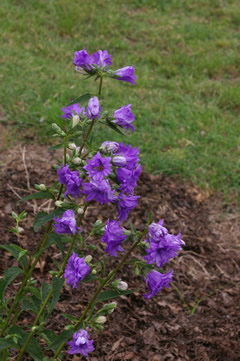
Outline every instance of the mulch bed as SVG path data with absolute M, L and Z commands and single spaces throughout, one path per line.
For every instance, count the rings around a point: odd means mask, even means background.
M 240 246 L 239 215 L 231 204 L 224 208 L 220 195 L 212 197 L 206 192 L 201 191 L 191 185 L 176 178 L 168 178 L 163 175 L 154 176 L 143 172 L 140 178 L 136 193 L 141 196 L 138 207 L 131 213 L 131 219 L 136 228 L 143 230 L 149 211 L 153 210 L 153 220 L 157 221 L 163 218 L 169 231 L 176 234 L 180 229 L 186 246 L 176 259 L 171 262 L 170 266 L 174 271 L 174 283 L 189 306 L 189 310 L 174 287 L 167 288 L 150 300 L 145 300 L 143 294 L 146 290 L 143 280 L 134 276 L 128 265 L 119 273 L 119 277 L 128 282 L 130 288 L 140 290 L 117 301 L 119 306 L 109 317 L 103 332 L 93 336 L 96 350 L 90 354 L 88 360 L 93 361 L 120 361 L 124 360 L 139 361 L 170 361 L 174 360 L 195 361 L 231 361 L 240 359 L 239 343 L 240 333 L 240 294 L 239 290 Z M 0 218 L 0 244 L 15 243 L 32 252 L 42 234 L 35 234 L 32 228 L 33 213 L 38 211 L 40 204 L 43 210 L 51 205 L 37 201 L 33 207 L 30 203 L 18 203 L 19 198 L 30 193 L 34 183 L 52 183 L 55 175 L 51 169 L 56 154 L 48 152 L 41 146 L 28 145 L 25 149 L 20 146 L 13 148 L 8 156 L 4 152 L 1 156 Z M 78 317 L 87 302 L 94 285 L 83 285 L 75 290 L 65 285 L 55 310 L 47 321 L 46 326 L 58 332 L 62 331 L 66 322 L 61 313 L 69 313 Z M 50 281 L 49 270 L 53 269 L 53 257 L 58 257 L 56 248 L 52 247 L 41 258 L 34 276 L 39 281 Z M 113 208 L 105 206 L 101 207 L 92 204 L 83 225 L 85 235 L 94 221 L 100 217 L 103 221 L 112 216 Z M 23 224 L 25 232 L 19 240 L 14 234 L 6 231 L 14 225 L 11 215 L 12 210 L 19 212 L 24 209 L 28 210 L 28 218 Z M 0 272 L 16 263 L 9 253 L 1 250 Z M 19 322 L 25 324 L 29 323 L 32 316 L 24 311 Z M 64 360 L 86 360 L 86 357 L 72 356 L 65 353 Z M 8 290 L 9 295 L 17 291 L 18 285 L 17 280 Z M 25 360 L 31 360 L 26 354 Z M 201 301 L 195 308 L 197 300 Z

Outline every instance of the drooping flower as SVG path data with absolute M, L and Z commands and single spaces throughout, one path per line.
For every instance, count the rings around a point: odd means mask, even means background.
M 81 329 L 75 333 L 73 335 L 73 341 L 67 342 L 70 347 L 69 351 L 67 352 L 70 354 L 81 354 L 86 357 L 88 356 L 88 353 L 94 351 L 95 349 L 93 345 L 92 346 L 93 342 L 94 341 L 89 339 L 88 328 L 86 328 L 86 330 Z
M 100 148 L 102 151 L 106 153 L 106 152 L 113 153 L 117 152 L 119 147 L 119 144 L 117 142 L 111 141 L 107 141 L 103 142 Z
M 64 114 L 61 117 L 63 118 L 70 119 L 76 115 L 81 116 L 81 113 L 84 113 L 85 109 L 85 107 L 80 107 L 79 103 L 75 103 L 75 104 L 68 106 L 64 108 L 61 108 L 61 110 Z
M 134 130 L 134 128 L 131 123 L 134 121 L 135 117 L 133 113 L 131 111 L 131 103 L 120 108 L 114 112 L 114 118 L 115 118 L 112 122 L 118 125 L 122 128 L 124 128 L 127 130 L 130 128 L 133 132 Z
M 88 160 L 87 161 L 88 164 L 83 167 L 87 172 L 89 176 L 93 178 L 93 179 L 100 178 L 104 179 L 104 176 L 108 176 L 112 172 L 111 167 L 111 157 L 102 157 L 99 151 L 92 159 Z
M 129 212 L 137 206 L 138 200 L 140 197 L 141 196 L 127 195 L 123 194 L 125 193 L 120 193 L 119 197 L 118 195 L 117 207 L 119 219 L 122 220 L 126 221 L 128 216 Z
M 163 225 L 163 219 L 157 223 L 152 223 L 149 227 L 149 249 L 145 249 L 147 254 L 144 258 L 148 264 L 156 263 L 157 267 L 162 267 L 166 263 L 168 263 L 170 259 L 176 257 L 178 251 L 182 249 L 181 245 L 185 245 L 185 242 L 181 238 L 181 232 L 176 236 L 168 233 L 168 231 Z
M 124 240 L 128 237 L 123 233 L 123 229 L 120 225 L 120 221 L 108 220 L 106 225 L 105 228 L 105 232 L 103 236 L 102 237 L 102 241 L 108 244 L 107 245 L 106 249 L 104 250 L 111 255 L 116 257 L 117 255 L 117 251 L 121 251 L 120 252 L 124 251 L 122 247 L 120 246 L 123 240 Z
M 99 102 L 98 98 L 95 96 L 89 100 L 88 105 L 86 110 L 86 114 L 89 119 L 95 119 L 100 117 L 101 108 Z
M 115 75 L 116 75 L 115 79 L 131 83 L 133 85 L 135 85 L 136 76 L 134 74 L 134 67 L 132 66 L 127 66 L 123 68 L 121 68 L 115 71 Z
M 62 184 L 66 185 L 67 190 L 66 191 L 64 195 L 65 197 L 69 194 L 73 196 L 74 197 L 80 196 L 81 192 L 80 187 L 82 183 L 82 179 L 80 178 L 79 173 L 80 172 L 76 171 L 71 172 L 68 165 L 65 166 L 61 165 L 61 169 L 57 169 L 57 171 L 59 178 L 59 182 Z
M 111 189 L 111 187 L 108 181 L 104 179 L 100 178 L 101 179 L 96 178 L 98 179 L 92 180 L 91 179 L 89 183 L 83 183 L 83 193 L 87 195 L 86 200 L 86 201 L 90 201 L 94 199 L 101 204 L 105 203 L 107 204 L 116 200 L 117 197 L 114 194 L 115 191 Z
M 156 271 L 157 270 L 153 270 L 147 274 L 147 279 L 144 277 L 145 282 L 147 283 L 148 291 L 149 293 L 144 295 L 145 299 L 149 299 L 159 293 L 162 289 L 163 288 L 168 288 L 170 287 L 169 283 L 171 283 L 173 275 L 173 269 L 168 272 L 164 274 L 161 273 Z
M 128 194 L 131 193 L 133 193 L 135 187 L 136 187 L 138 179 L 142 169 L 140 165 L 138 164 L 136 168 L 132 170 L 128 169 L 124 167 L 118 168 L 116 171 L 116 175 L 117 179 L 120 183 L 120 190 Z
M 122 155 L 125 159 L 126 157 L 127 162 L 125 167 L 129 169 L 134 169 L 137 164 L 139 161 L 139 151 L 137 147 L 131 147 L 131 145 L 126 144 L 125 146 L 124 143 L 120 142 L 119 145 L 117 152 L 115 152 L 114 156 L 118 155 Z
M 91 270 L 89 266 L 85 262 L 84 257 L 80 258 L 77 254 L 73 252 L 71 257 L 69 259 L 67 265 L 65 269 L 64 277 L 67 281 L 68 284 L 72 285 L 72 288 L 76 288 L 79 284 L 79 282 L 85 278 Z
M 69 234 L 67 233 L 74 234 L 82 229 L 80 228 L 82 227 L 78 227 L 77 228 L 76 223 L 74 212 L 73 210 L 69 209 L 63 213 L 62 217 L 58 218 L 54 217 L 54 221 L 57 222 L 53 224 L 53 226 L 55 230 L 56 233 L 61 234 Z

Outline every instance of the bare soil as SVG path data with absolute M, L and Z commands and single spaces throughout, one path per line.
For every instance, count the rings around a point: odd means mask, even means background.
M 169 231 L 177 234 L 180 229 L 186 246 L 176 259 L 171 262 L 170 266 L 174 271 L 174 287 L 163 290 L 160 294 L 149 300 L 144 299 L 145 285 L 141 277 L 135 277 L 132 270 L 126 265 L 118 276 L 128 282 L 130 288 L 140 290 L 120 299 L 116 311 L 110 315 L 103 332 L 93 336 L 96 350 L 88 356 L 90 361 L 121 361 L 125 360 L 138 361 L 171 361 L 175 360 L 194 361 L 229 361 L 240 360 L 239 340 L 240 336 L 240 296 L 239 287 L 240 273 L 240 241 L 239 214 L 234 206 L 224 204 L 222 195 L 210 195 L 176 178 L 168 178 L 163 175 L 155 176 L 142 172 L 136 193 L 141 196 L 138 207 L 131 213 L 131 220 L 139 230 L 144 228 L 149 210 L 153 210 L 153 220 L 157 221 L 163 218 Z M 29 145 L 25 147 L 15 146 L 8 155 L 4 151 L 0 157 L 1 172 L 0 195 L 0 244 L 14 243 L 32 252 L 41 236 L 33 231 L 32 222 L 35 212 L 52 208 L 50 202 L 18 203 L 20 198 L 32 192 L 34 183 L 43 183 L 52 184 L 54 180 L 54 173 L 51 168 L 56 153 L 47 151 L 41 146 Z M 83 309 L 95 285 L 83 285 L 74 291 L 65 286 L 52 317 L 47 320 L 46 326 L 58 332 L 63 330 L 66 320 L 62 317 L 62 313 L 70 313 L 77 317 Z M 53 256 L 57 259 L 61 255 L 52 247 L 42 256 L 34 276 L 40 282 L 50 280 L 49 270 L 54 269 Z M 83 226 L 85 235 L 96 218 L 104 220 L 112 216 L 112 208 L 106 206 L 100 207 L 93 204 L 90 208 Z M 28 212 L 28 218 L 23 224 L 24 232 L 19 239 L 7 230 L 14 225 L 11 215 L 12 210 L 19 212 L 25 208 Z M 0 272 L 16 263 L 9 253 L 1 250 Z M 78 361 L 87 359 L 78 355 L 72 356 L 65 353 L 64 360 Z M 25 312 L 19 322 L 23 325 L 31 322 L 32 316 Z M 20 284 L 16 280 L 8 290 L 9 295 L 15 293 Z M 185 301 L 181 300 L 175 287 L 177 287 Z M 25 360 L 31 360 L 26 354 Z

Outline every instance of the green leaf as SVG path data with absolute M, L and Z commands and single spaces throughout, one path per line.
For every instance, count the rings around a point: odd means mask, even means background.
M 76 98 L 73 100 L 68 104 L 66 105 L 68 106 L 72 105 L 76 103 L 80 103 L 80 107 L 83 104 L 88 102 L 92 96 L 94 94 L 88 93 L 87 93 L 83 95 L 77 98 Z
M 44 357 L 44 355 L 39 344 L 37 340 L 33 337 L 30 341 L 27 347 L 27 351 L 34 360 L 35 361 L 42 361 Z
M 61 217 L 61 216 L 65 210 L 60 208 L 57 209 L 53 211 L 49 214 L 45 212 L 39 212 L 36 216 L 34 221 L 34 225 L 33 226 L 36 233 L 40 228 L 41 226 L 50 221 L 55 217 Z
M 64 282 L 64 278 L 60 278 L 60 279 L 56 277 L 53 277 L 53 296 L 51 304 L 49 308 L 49 314 L 51 313 L 57 302 L 59 298 L 61 289 Z
M 126 136 L 119 128 L 117 125 L 107 118 L 106 117 L 106 122 L 102 123 L 107 126 L 116 132 L 124 136 Z
M 152 218 L 152 211 L 150 211 L 148 215 L 147 224 L 148 225 L 150 225 Z
M 52 288 L 52 286 L 51 285 L 47 283 L 43 283 L 41 287 L 41 297 L 43 302 L 44 302 L 49 293 Z
M 132 293 L 137 291 L 135 290 L 126 290 L 122 291 L 122 290 L 117 291 L 109 290 L 105 290 L 99 295 L 96 301 L 96 303 L 100 302 L 104 302 L 110 299 L 119 297 L 123 295 L 127 295 Z
M 57 336 L 53 331 L 49 330 L 44 330 L 40 332 L 42 333 L 41 334 L 43 338 L 46 342 L 48 345 L 48 346 L 52 343 L 56 341 L 57 337 Z
M 77 322 L 79 320 L 73 316 L 69 314 L 62 314 L 60 315 L 71 321 Z
M 86 276 L 81 282 L 82 283 L 93 282 L 91 281 L 99 280 L 99 277 L 96 275 L 90 274 Z
M 47 191 L 43 191 L 39 192 L 36 192 L 29 195 L 21 199 L 20 202 L 23 201 L 25 201 L 33 199 L 51 199 L 55 200 L 55 198 L 53 194 L 51 192 Z
M 35 305 L 31 298 L 24 298 L 22 301 L 22 310 L 34 312 L 32 313 L 37 314 L 38 310 Z
M 26 293 L 30 293 L 34 295 L 38 298 L 41 299 L 41 295 L 39 289 L 35 288 L 36 287 L 27 286 L 27 288 L 26 286 L 24 290 L 26 295 Z
M 49 151 L 58 149 L 64 146 L 64 145 L 65 144 L 61 143 L 59 144 L 58 144 L 47 149 L 49 150 Z
M 0 245 L 0 248 L 2 248 L 6 250 L 12 254 L 17 260 L 18 258 L 20 253 L 22 252 L 26 253 L 27 251 L 18 246 L 14 244 L 9 244 L 11 245 Z
M 60 345 L 64 342 L 65 342 L 70 339 L 74 332 L 75 332 L 72 328 L 71 330 L 64 330 L 61 334 L 56 337 L 55 341 L 54 341 L 50 344 L 48 348 L 52 349 L 52 350 L 56 351 Z
M 10 283 L 21 273 L 24 271 L 18 267 L 12 267 L 8 269 L 7 269 L 4 274 L 2 279 L 0 281 L 0 299 L 3 300 L 5 290 Z
M 12 338 L 0 338 L 0 351 L 1 351 L 7 348 L 12 347 L 18 348 L 16 344 L 13 340 Z

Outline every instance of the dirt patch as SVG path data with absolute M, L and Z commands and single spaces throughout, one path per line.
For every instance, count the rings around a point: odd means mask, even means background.
M 170 361 L 174 360 L 195 361 L 231 361 L 240 359 L 239 345 L 240 329 L 239 313 L 240 309 L 239 275 L 240 261 L 240 224 L 239 215 L 233 207 L 224 208 L 219 197 L 211 197 L 177 178 L 168 178 L 162 175 L 154 176 L 142 172 L 136 194 L 141 196 L 138 207 L 131 213 L 131 219 L 137 228 L 143 229 L 149 211 L 153 210 L 154 221 L 164 218 L 166 227 L 172 232 L 176 233 L 181 230 L 186 247 L 170 265 L 174 270 L 174 287 L 165 290 L 147 302 L 143 297 L 146 288 L 142 279 L 134 277 L 128 266 L 118 275 L 129 283 L 129 287 L 140 290 L 127 297 L 123 297 L 118 301 L 119 307 L 110 317 L 103 332 L 98 335 L 93 335 L 95 350 L 88 359 L 92 361 L 120 361 L 124 360 L 139 361 Z M 15 243 L 32 251 L 41 235 L 35 235 L 31 225 L 33 216 L 39 209 L 50 209 L 51 204 L 38 202 L 33 205 L 29 203 L 18 203 L 19 198 L 31 192 L 34 183 L 53 183 L 54 175 L 51 167 L 57 154 L 48 152 L 42 147 L 30 145 L 24 149 L 20 146 L 14 148 L 9 156 L 2 154 L 0 164 L 4 164 L 1 170 L 0 213 L 0 243 Z M 52 316 L 47 322 L 47 327 L 59 332 L 63 330 L 65 321 L 61 314 L 64 312 L 79 316 L 89 298 L 93 285 L 83 285 L 78 289 L 71 291 L 68 286 L 63 289 L 60 300 Z M 53 266 L 52 257 L 58 257 L 56 250 L 53 246 L 42 257 L 34 276 L 39 281 L 50 279 L 48 272 Z M 29 215 L 24 224 L 25 232 L 18 241 L 15 235 L 6 231 L 13 225 L 11 210 L 18 212 L 27 209 Z M 99 206 L 93 205 L 90 209 L 83 227 L 85 235 L 90 226 L 99 216 Z M 8 253 L 1 251 L 2 259 L 0 266 L 1 275 L 6 267 L 16 263 Z M 100 217 L 105 221 L 111 214 L 107 206 L 102 206 Z M 64 360 L 86 360 L 86 358 L 71 356 L 66 353 Z M 19 322 L 23 324 L 32 317 L 25 312 Z M 18 286 L 15 282 L 9 292 L 13 293 Z M 177 290 L 181 292 L 181 299 Z M 26 356 L 25 360 L 31 360 Z

